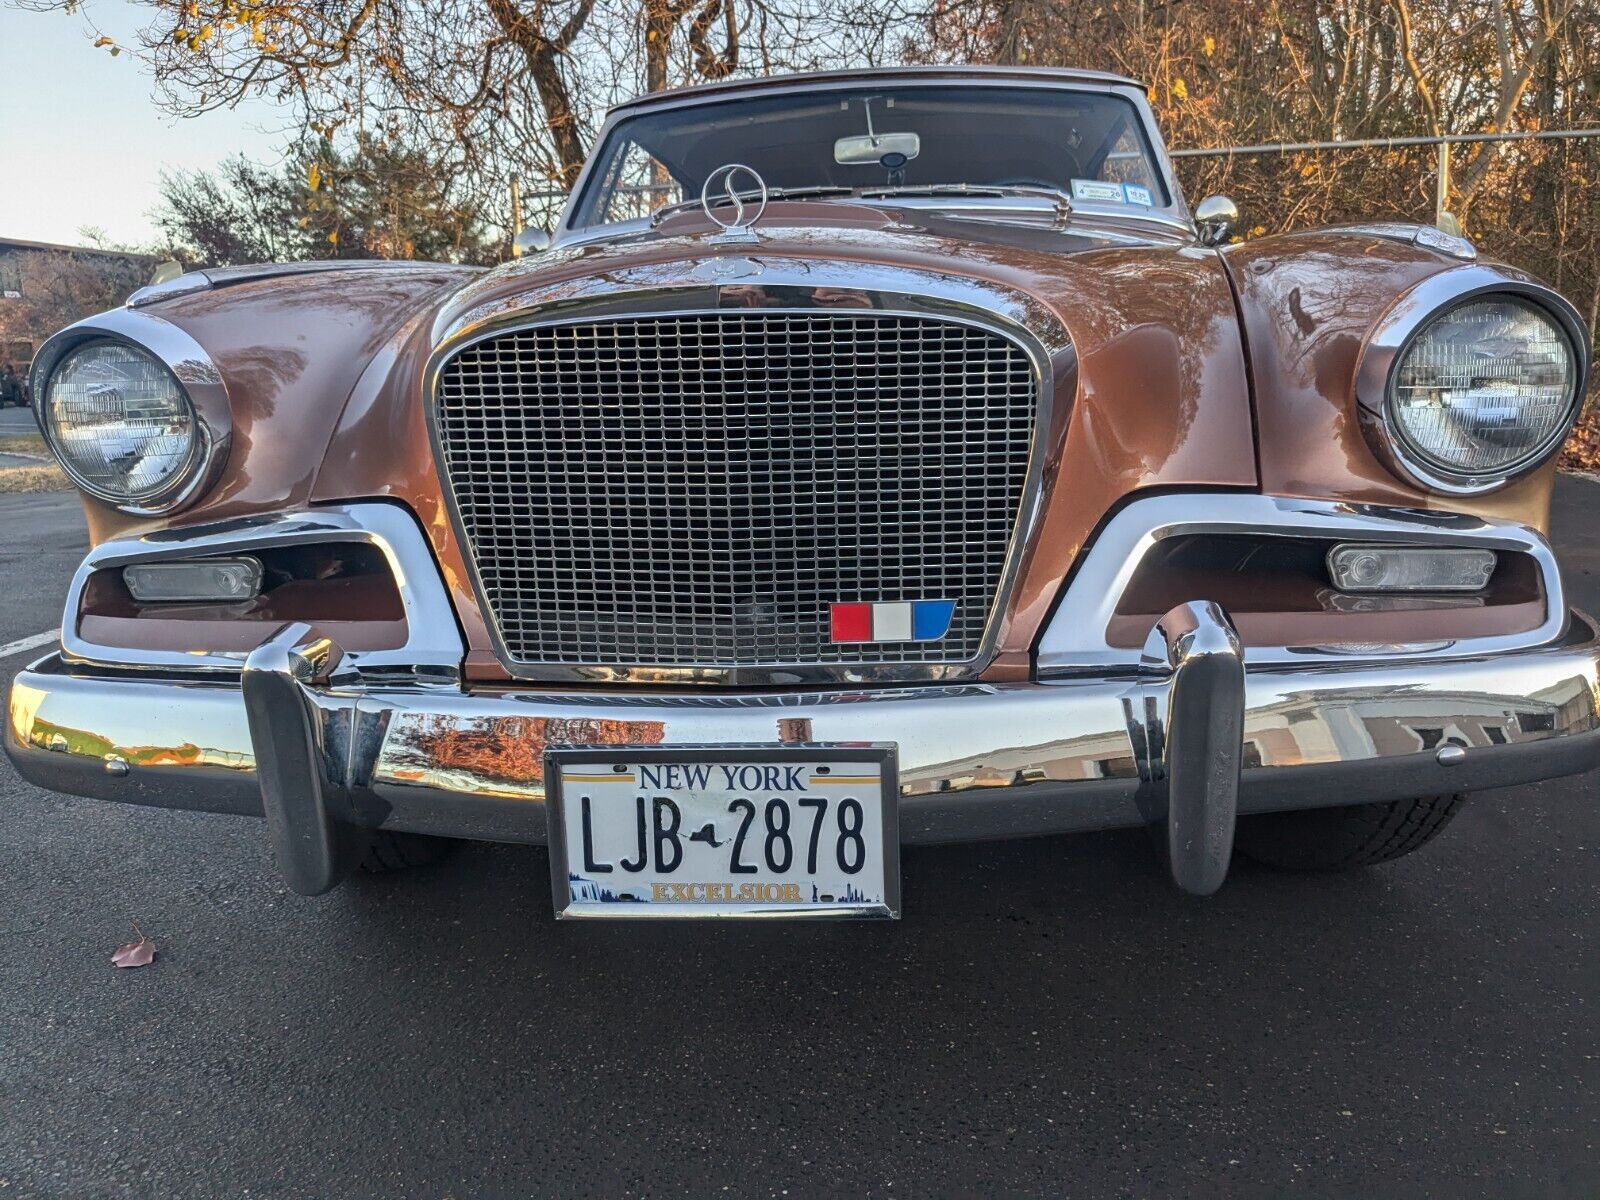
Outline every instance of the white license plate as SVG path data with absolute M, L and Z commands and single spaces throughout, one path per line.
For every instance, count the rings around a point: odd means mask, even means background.
M 546 769 L 554 906 L 556 917 L 899 917 L 897 792 L 894 747 L 882 745 L 773 747 L 564 749 L 548 753 Z

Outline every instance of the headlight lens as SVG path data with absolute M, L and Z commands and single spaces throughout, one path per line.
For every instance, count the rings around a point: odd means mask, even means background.
M 1540 458 L 1564 435 L 1573 415 L 1578 367 L 1571 342 L 1557 323 L 1538 306 L 1515 297 L 1500 295 L 1472 300 L 1442 313 L 1423 327 L 1395 364 L 1388 401 L 1394 428 L 1402 443 L 1426 466 L 1460 477 L 1503 473 Z
M 195 459 L 198 434 L 195 411 L 181 385 L 157 358 L 125 342 L 102 340 L 85 344 L 67 354 L 52 372 L 45 396 L 45 415 L 57 455 L 77 483 L 91 493 L 117 503 L 137 504 L 157 499 L 180 483 Z

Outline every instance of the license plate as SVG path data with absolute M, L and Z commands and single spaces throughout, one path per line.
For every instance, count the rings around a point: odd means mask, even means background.
M 894 746 L 876 744 L 706 748 L 604 747 L 550 751 L 546 769 L 554 908 L 557 917 L 899 917 L 898 792 Z

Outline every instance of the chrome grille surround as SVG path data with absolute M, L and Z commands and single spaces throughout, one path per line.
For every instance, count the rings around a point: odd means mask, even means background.
M 1022 548 L 1039 515 L 1040 432 L 1048 426 L 1052 357 L 1030 331 L 989 309 L 932 297 L 831 288 L 824 308 L 810 285 L 766 289 L 776 306 L 755 308 L 723 287 L 662 290 L 496 312 L 439 340 L 427 379 L 430 425 L 455 528 L 504 667 L 515 677 L 547 680 L 737 684 L 972 679 L 988 661 Z M 833 644 L 827 638 L 830 601 L 957 599 L 951 633 L 936 643 Z

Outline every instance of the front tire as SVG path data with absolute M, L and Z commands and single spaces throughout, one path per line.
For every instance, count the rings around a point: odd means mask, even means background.
M 1254 815 L 1239 818 L 1234 844 L 1241 853 L 1260 863 L 1281 869 L 1300 871 L 1344 871 L 1383 863 L 1405 856 L 1433 839 L 1450 822 L 1466 798 L 1459 793 L 1413 799 L 1330 808 Z

